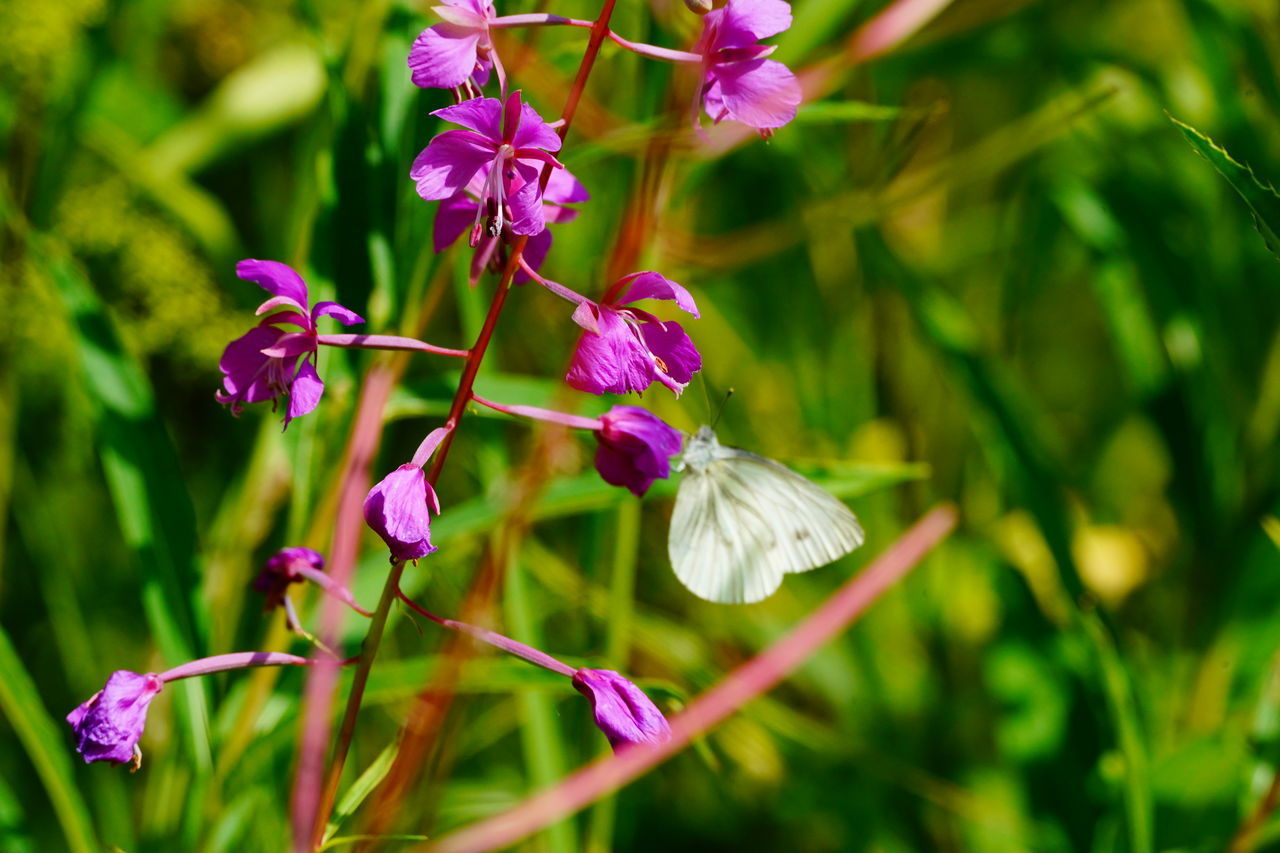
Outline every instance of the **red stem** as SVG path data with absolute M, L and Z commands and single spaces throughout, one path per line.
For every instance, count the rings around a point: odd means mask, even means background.
M 885 592 L 904 576 L 953 528 L 957 517 L 953 508 L 945 505 L 930 512 L 860 574 L 844 584 L 825 604 L 779 641 L 737 669 L 688 705 L 687 709 L 671 721 L 671 740 L 651 747 L 633 747 L 582 768 L 553 787 L 524 801 L 513 809 L 446 836 L 428 847 L 434 853 L 471 853 L 506 848 L 546 826 L 576 812 L 665 761 L 748 702 L 777 684 L 816 650 L 846 628 Z

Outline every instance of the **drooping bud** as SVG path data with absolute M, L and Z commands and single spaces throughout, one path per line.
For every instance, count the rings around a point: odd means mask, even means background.
M 299 570 L 305 567 L 318 572 L 323 571 L 325 562 L 323 556 L 311 549 L 303 547 L 286 547 L 277 552 L 268 559 L 259 575 L 253 582 L 252 587 L 266 597 L 266 609 L 274 608 L 281 603 L 289 585 L 304 580 L 304 574 Z
M 396 560 L 418 559 L 436 550 L 430 541 L 430 512 L 440 513 L 439 502 L 422 469 L 416 465 L 406 463 L 390 473 L 369 492 L 364 503 L 364 514 L 367 524 L 386 542 Z
M 685 6 L 693 13 L 701 16 L 706 14 L 711 11 L 713 7 L 712 0 L 684 0 Z
M 601 417 L 602 427 L 595 433 L 599 443 L 595 459 L 595 465 L 602 478 L 611 484 L 624 487 L 641 497 L 656 479 L 666 479 L 670 473 L 670 457 L 680 452 L 682 440 L 679 432 L 645 409 L 633 406 L 615 406 Z
M 655 744 L 667 741 L 672 733 L 664 716 L 642 690 L 617 672 L 604 670 L 580 669 L 574 674 L 572 682 L 575 688 L 591 701 L 596 724 L 609 740 L 615 752 L 634 744 Z
M 65 719 L 71 725 L 77 741 L 76 749 L 83 756 L 86 763 L 105 760 L 123 764 L 132 764 L 135 771 L 141 765 L 141 752 L 137 746 L 144 729 L 149 705 L 163 687 L 162 679 L 154 673 L 140 674 L 129 671 L 116 671 L 110 676 L 102 690 L 68 714 Z

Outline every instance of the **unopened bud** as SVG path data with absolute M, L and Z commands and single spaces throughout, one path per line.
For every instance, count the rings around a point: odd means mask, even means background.
M 712 10 L 712 0 L 684 0 L 686 7 L 695 14 L 700 15 L 704 15 Z

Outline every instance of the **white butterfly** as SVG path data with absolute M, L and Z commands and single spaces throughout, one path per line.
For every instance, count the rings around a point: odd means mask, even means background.
M 683 470 L 670 528 L 669 554 L 676 576 L 694 595 L 718 603 L 753 603 L 763 600 L 777 590 L 786 574 L 804 572 L 834 561 L 864 543 L 864 533 L 855 516 L 844 504 L 807 479 L 776 462 L 744 450 L 720 445 L 711 427 L 704 425 L 688 439 L 677 470 Z

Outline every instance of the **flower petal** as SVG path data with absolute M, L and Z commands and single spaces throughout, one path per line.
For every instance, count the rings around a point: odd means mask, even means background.
M 662 363 L 656 366 L 656 378 L 678 395 L 702 366 L 702 357 L 679 323 L 667 322 L 662 324 L 645 323 L 640 327 L 647 348 Z
M 561 146 L 561 139 L 557 134 L 528 103 L 521 103 L 520 123 L 514 137 L 513 144 L 517 149 L 526 148 L 535 148 L 550 152 L 557 152 Z
M 501 140 L 502 103 L 497 98 L 475 98 L 434 111 L 431 114 L 479 133 L 496 144 Z
M 445 22 L 433 26 L 423 31 L 414 42 L 407 60 L 410 69 L 412 82 L 421 88 L 454 88 L 462 85 L 475 70 L 479 41 L 488 34 L 486 30 L 452 22 Z
M 307 287 L 301 276 L 289 266 L 279 262 L 266 260 L 246 259 L 237 263 L 236 273 L 241 279 L 254 282 L 273 295 L 290 298 L 300 306 L 305 306 L 308 301 Z
M 590 700 L 596 724 L 606 736 L 616 752 L 631 745 L 663 743 L 671 738 L 671 732 L 669 724 L 656 706 L 641 689 L 616 672 L 603 670 L 583 669 L 576 672 L 572 680 L 575 689 Z
M 102 690 L 68 714 L 66 718 L 73 729 L 77 742 L 76 748 L 87 763 L 103 760 L 126 764 L 134 761 L 136 747 L 144 729 L 149 705 L 163 687 L 163 682 L 154 673 L 142 674 L 126 671 L 115 671 L 108 679 Z
M 758 129 L 771 129 L 780 127 L 793 120 L 802 97 L 799 84 L 793 73 L 784 65 L 773 60 L 761 59 L 752 61 L 715 66 L 718 88 L 718 97 L 729 118 Z M 710 90 L 703 103 L 711 102 Z
M 479 206 L 467 193 L 458 193 L 440 202 L 437 208 L 433 229 L 433 247 L 435 252 L 439 253 L 465 233 L 474 225 Z
M 599 333 L 584 332 L 574 352 L 566 379 L 571 386 L 579 390 L 597 394 L 608 392 L 621 394 L 633 391 L 644 391 L 655 378 L 655 366 L 627 323 L 613 310 L 602 306 L 598 310 Z
M 410 177 L 416 182 L 418 195 L 426 200 L 443 200 L 462 190 L 477 172 L 493 159 L 494 151 L 478 133 L 463 131 L 447 131 L 436 136 L 416 158 L 410 172 Z
M 530 236 L 543 232 L 545 226 L 542 199 L 538 180 L 526 181 L 516 192 L 507 197 L 507 204 L 510 211 L 512 232 L 519 235 Z
M 314 306 L 311 313 L 313 323 L 323 316 L 330 316 L 337 320 L 345 326 L 349 326 L 364 323 L 364 319 L 359 315 L 338 303 L 331 301 L 322 301 Z
M 436 550 L 430 541 L 430 521 L 428 503 L 429 485 L 421 468 L 406 463 L 392 472 L 370 490 L 364 504 L 364 516 L 370 527 L 381 536 L 397 559 L 403 560 L 418 559 Z
M 270 383 L 266 366 L 271 359 L 262 353 L 263 349 L 270 348 L 286 333 L 276 328 L 258 326 L 228 344 L 219 362 L 219 368 L 223 375 L 223 387 L 228 397 L 224 402 L 235 401 L 236 405 L 263 401 L 273 398 L 278 392 Z
M 617 300 L 618 304 L 625 304 L 645 299 L 674 300 L 677 306 L 696 318 L 700 316 L 695 302 L 687 290 L 681 285 L 668 279 L 656 272 L 646 271 L 631 274 L 626 277 L 632 280 L 629 286 L 625 287 Z
M 289 388 L 289 404 L 284 419 L 284 426 L 287 427 L 291 420 L 309 413 L 315 409 L 321 398 L 324 389 L 324 385 L 310 359 L 304 359 L 301 364 Z
M 565 204 L 585 202 L 590 199 L 589 193 L 572 173 L 567 169 L 561 168 L 552 170 L 544 195 L 544 201 L 557 204 Z
M 717 43 L 717 48 L 745 46 L 761 39 L 772 37 L 788 29 L 792 22 L 791 6 L 783 0 L 729 0 L 719 24 Z

